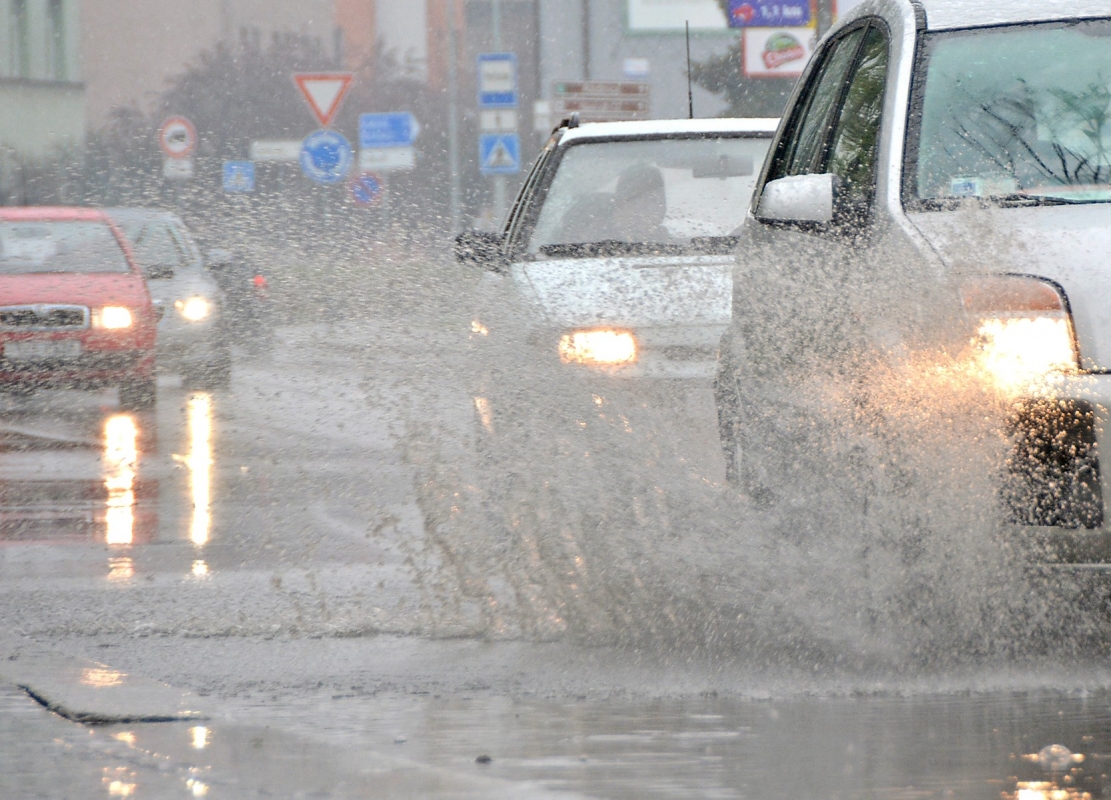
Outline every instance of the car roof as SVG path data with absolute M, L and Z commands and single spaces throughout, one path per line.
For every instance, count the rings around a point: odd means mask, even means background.
M 1103 17 L 1111 17 L 1111 4 L 1106 0 L 919 0 L 919 4 L 925 11 L 926 21 L 928 30 L 953 29 L 1032 22 Z
M 142 221 L 163 219 L 172 221 L 177 219 L 176 213 L 163 209 L 142 207 L 116 207 L 104 209 L 105 213 L 114 219 L 124 221 Z
M 595 123 L 583 123 L 573 128 L 564 128 L 559 144 L 563 145 L 578 139 L 599 139 L 644 138 L 707 134 L 747 134 L 760 137 L 770 137 L 777 129 L 779 122 L 778 118 L 710 118 L 702 119 L 648 120 Z
M 0 207 L 0 220 L 11 221 L 102 221 L 107 222 L 108 218 L 101 209 L 75 207 L 29 206 L 21 207 Z

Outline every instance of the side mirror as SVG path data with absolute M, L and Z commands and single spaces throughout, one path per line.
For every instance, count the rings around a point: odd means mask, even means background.
M 460 263 L 477 265 L 496 272 L 504 271 L 505 261 L 502 251 L 502 236 L 496 233 L 483 231 L 465 231 L 456 237 L 454 247 L 454 257 Z
M 147 266 L 144 270 L 144 274 L 147 280 L 172 279 L 176 273 L 172 265 L 156 265 Z
M 814 174 L 784 177 L 765 184 L 755 215 L 760 220 L 778 222 L 832 224 L 837 218 L 837 177 L 831 174 Z

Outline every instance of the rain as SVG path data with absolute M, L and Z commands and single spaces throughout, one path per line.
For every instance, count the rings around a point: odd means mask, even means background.
M 0 797 L 919 798 L 1094 799 L 1110 792 L 1111 470 L 1101 467 L 1111 405 L 1111 331 L 1105 275 L 1111 246 L 1111 7 L 1103 0 L 1060 5 L 1010 0 L 150 0 L 0 0 Z

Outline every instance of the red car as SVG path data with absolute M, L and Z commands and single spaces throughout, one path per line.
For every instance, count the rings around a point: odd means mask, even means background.
M 32 207 L 28 208 L 0 208 L 0 390 L 23 393 L 46 387 L 96 388 L 118 386 L 121 407 L 131 410 L 152 407 L 156 399 L 154 382 L 156 317 L 144 278 L 122 234 L 104 213 L 93 209 Z

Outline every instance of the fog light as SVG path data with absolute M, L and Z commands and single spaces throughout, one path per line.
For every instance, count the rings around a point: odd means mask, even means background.
M 175 302 L 175 307 L 184 318 L 191 322 L 198 322 L 208 317 L 211 310 L 211 304 L 203 297 L 196 296 L 184 301 L 179 300 Z
M 101 308 L 99 316 L 99 327 L 110 330 L 126 329 L 132 326 L 133 322 L 132 315 L 129 309 L 125 307 L 113 306 Z
M 619 330 L 591 330 L 573 332 L 562 337 L 558 347 L 561 360 L 565 363 L 577 363 L 601 365 L 620 365 L 635 362 L 637 358 L 637 347 L 635 338 L 631 332 Z

